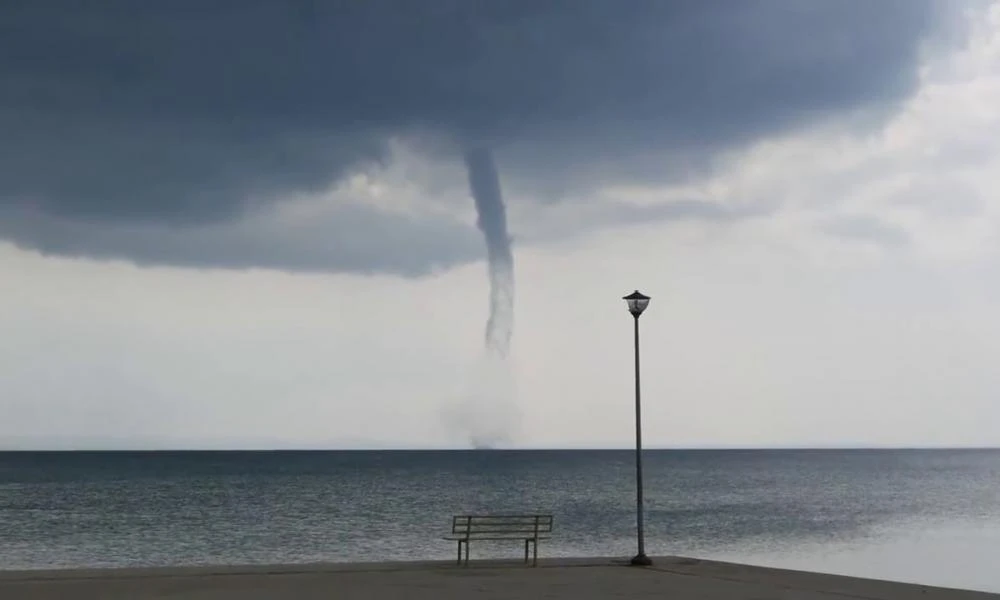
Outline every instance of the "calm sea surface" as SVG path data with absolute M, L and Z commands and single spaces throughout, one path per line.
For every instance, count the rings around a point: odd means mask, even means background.
M 69 567 L 449 559 L 454 547 L 441 539 L 455 513 L 539 511 L 555 515 L 556 536 L 539 550 L 542 556 L 629 556 L 635 552 L 633 453 L 626 451 L 381 451 L 373 452 L 246 452 L 0 453 L 0 569 Z M 686 555 L 1000 592 L 1000 450 L 789 451 L 648 451 L 645 455 L 648 553 Z M 510 544 L 473 546 L 473 555 L 517 558 L 520 547 Z

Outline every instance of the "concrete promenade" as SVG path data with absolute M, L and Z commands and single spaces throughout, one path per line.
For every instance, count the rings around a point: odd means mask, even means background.
M 41 571 L 0 571 L 0 600 L 118 600 L 171 599 L 198 600 L 327 599 L 350 600 L 541 600 L 665 599 L 678 600 L 753 600 L 778 599 L 829 600 L 861 599 L 872 600 L 920 599 L 925 600 L 1000 600 L 999 595 L 671 557 L 659 557 L 650 568 L 629 567 L 618 559 L 541 559 L 538 568 L 525 567 L 515 562 L 481 561 L 466 568 L 443 562 L 223 567 Z

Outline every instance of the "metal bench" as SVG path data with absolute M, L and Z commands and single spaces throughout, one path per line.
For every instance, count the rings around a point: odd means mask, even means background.
M 446 540 L 457 541 L 458 565 L 462 564 L 462 556 L 463 543 L 465 548 L 465 565 L 469 563 L 469 543 L 475 540 L 492 540 L 496 541 L 509 540 L 524 540 L 524 563 L 528 564 L 529 548 L 533 550 L 532 555 L 532 566 L 537 566 L 537 546 L 539 540 L 549 539 L 552 531 L 553 521 L 552 515 L 459 515 L 453 517 L 451 535 L 445 536 Z

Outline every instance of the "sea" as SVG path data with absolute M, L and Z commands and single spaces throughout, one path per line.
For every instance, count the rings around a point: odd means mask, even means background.
M 453 559 L 456 547 L 441 538 L 449 531 L 452 515 L 467 513 L 541 513 L 554 515 L 554 537 L 540 545 L 540 557 L 629 557 L 636 552 L 635 452 L 624 450 L 469 451 L 88 452 L 0 452 L 0 569 L 213 565 Z M 645 538 L 649 555 L 679 555 L 943 586 L 1000 592 L 1000 450 L 649 450 L 644 452 Z M 524 550 L 517 543 L 482 544 L 472 546 L 472 558 L 518 558 Z

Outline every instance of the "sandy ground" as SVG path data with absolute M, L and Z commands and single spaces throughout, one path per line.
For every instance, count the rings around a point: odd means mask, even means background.
M 964 599 L 1000 600 L 1000 595 L 902 584 L 679 558 L 656 558 L 654 567 L 634 568 L 612 559 L 543 560 L 536 569 L 515 563 L 479 562 L 463 568 L 450 563 L 405 563 L 146 569 L 39 571 L 0 571 L 0 600 L 180 599 L 203 600 L 312 599 L 379 600 L 552 599 L 556 600 L 641 599 L 758 600 L 805 599 L 840 600 L 854 598 L 873 600 L 916 598 L 924 600 Z

